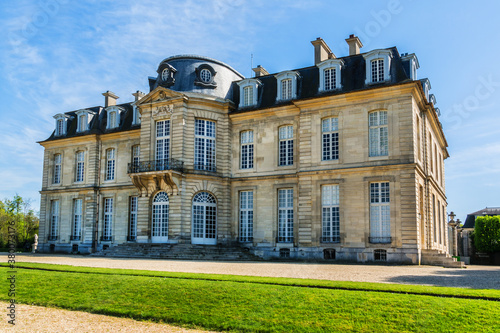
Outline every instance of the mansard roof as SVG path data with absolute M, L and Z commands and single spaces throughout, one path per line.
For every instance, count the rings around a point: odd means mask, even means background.
M 500 207 L 487 207 L 483 209 L 469 214 L 468 214 L 464 225 L 463 228 L 473 228 L 475 227 L 475 223 L 476 217 L 481 216 L 493 216 L 500 215 Z

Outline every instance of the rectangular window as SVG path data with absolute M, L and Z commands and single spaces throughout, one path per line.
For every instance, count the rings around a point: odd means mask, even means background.
M 194 166 L 195 170 L 216 171 L 216 161 L 215 122 L 207 120 L 199 119 L 195 119 L 195 157 Z
M 387 111 L 378 111 L 369 113 L 369 157 L 378 156 L 388 156 L 388 122 Z
M 417 152 L 418 160 L 420 160 L 422 159 L 421 154 L 421 132 L 420 123 L 420 119 L 417 115 L 416 121 L 417 133 L 417 148 L 418 154 Z
M 87 115 L 83 114 L 82 113 L 79 117 L 78 115 L 78 126 L 77 131 L 79 132 L 83 132 L 87 130 Z
M 336 88 L 336 69 L 334 68 L 328 68 L 324 70 L 324 84 L 325 90 L 332 90 Z
M 138 145 L 136 145 L 132 147 L 132 172 L 139 172 L 140 164 L 140 146 Z
M 338 122 L 338 118 L 332 118 L 322 119 L 322 161 L 335 160 L 339 160 L 339 143 Z
M 74 202 L 73 229 L 72 232 L 71 240 L 80 240 L 81 238 L 82 216 L 83 209 L 82 204 L 83 206 L 83 200 L 81 199 L 75 199 Z
M 165 120 L 163 121 L 157 121 L 156 124 L 156 170 L 166 170 L 170 169 L 170 120 Z
M 247 86 L 243 88 L 244 97 L 243 95 L 243 106 L 250 106 L 254 104 L 253 101 L 253 93 L 254 95 L 253 87 L 251 86 Z
M 56 136 L 60 136 L 64 134 L 64 129 L 65 121 L 62 119 L 58 119 L 56 122 Z
M 249 242 L 253 241 L 253 191 L 240 191 L 240 216 L 239 223 L 240 221 L 239 233 L 239 237 L 241 242 Z
M 104 219 L 102 235 L 102 240 L 105 241 L 111 241 L 112 239 L 112 232 L 113 210 L 113 198 L 105 198 L 104 201 Z
M 83 151 L 81 151 L 76 153 L 76 174 L 75 181 L 78 182 L 83 182 L 84 180 L 84 163 L 85 155 Z
M 340 234 L 339 205 L 339 185 L 326 185 L 322 187 L 322 242 L 340 242 Z
M 433 237 L 435 244 L 437 241 L 437 236 L 438 238 L 437 231 L 438 227 L 437 226 L 436 205 L 436 201 L 434 193 L 432 196 L 432 206 L 433 212 L 432 210 L 433 218 L 433 228 L 434 230 Z
M 371 61 L 371 82 L 380 82 L 384 81 L 384 60 L 382 59 L 376 59 Z
M 129 227 L 129 241 L 136 241 L 137 237 L 137 220 L 138 202 L 138 198 L 137 196 L 133 196 L 131 197 L 130 198 L 130 206 Z
M 389 182 L 370 183 L 370 243 L 391 243 L 390 217 L 390 195 Z
M 241 169 L 249 169 L 253 168 L 254 151 L 253 138 L 253 131 L 245 131 L 240 133 L 241 151 L 241 161 L 240 165 Z
M 108 149 L 106 152 L 106 180 L 114 180 L 115 178 L 115 149 Z
M 54 155 L 54 174 L 53 183 L 56 184 L 60 184 L 61 180 L 62 162 L 62 156 L 61 154 L 58 154 Z
M 293 189 L 280 189 L 278 192 L 278 237 L 277 242 L 283 242 L 288 243 L 293 242 L 293 223 L 294 219 L 293 214 Z
M 293 126 L 289 125 L 290 126 L 283 126 L 279 128 L 279 166 L 293 165 L 293 147 L 294 143 L 293 136 Z
M 59 200 L 53 200 L 51 203 L 51 218 L 50 223 L 49 240 L 57 240 L 58 236 L 59 218 Z
M 117 119 L 117 113 L 116 111 L 112 111 L 109 113 L 108 122 L 108 127 L 109 129 L 117 127 L 116 121 Z
M 292 79 L 283 79 L 281 82 L 281 99 L 283 100 L 287 100 L 292 99 Z

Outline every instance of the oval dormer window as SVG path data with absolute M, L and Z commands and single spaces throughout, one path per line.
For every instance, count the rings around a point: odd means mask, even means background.
M 167 81 L 169 78 L 170 72 L 169 68 L 165 68 L 165 70 L 164 68 L 161 75 L 162 81 Z
M 205 83 L 209 83 L 211 81 L 212 73 L 207 69 L 202 69 L 200 72 L 200 77 L 201 81 Z

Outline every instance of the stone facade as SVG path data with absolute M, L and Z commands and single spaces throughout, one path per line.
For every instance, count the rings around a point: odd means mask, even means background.
M 114 105 L 116 96 L 108 92 L 106 106 L 88 109 L 88 127 L 78 132 L 80 111 L 56 115 L 56 122 L 63 118 L 65 130 L 57 129 L 48 140 L 39 143 L 45 147 L 40 222 L 40 250 L 45 251 L 88 252 L 128 242 L 186 243 L 227 246 L 241 246 L 264 258 L 333 259 L 419 263 L 425 249 L 447 254 L 446 202 L 443 161 L 448 157 L 446 140 L 428 89 L 428 80 L 416 80 L 416 56 L 399 55 L 395 48 L 359 55 L 359 48 L 353 48 L 349 56 L 337 59 L 322 40 L 314 41 L 316 66 L 272 75 L 259 66 L 255 71 L 258 77 L 246 79 L 228 66 L 216 60 L 194 56 L 178 56 L 165 59 L 158 68 L 158 78 L 149 78 L 151 91 L 146 95 L 137 92 L 133 103 Z M 81 151 L 84 156 L 83 180 L 81 168 Z M 114 120 L 113 111 L 118 118 L 116 126 L 109 126 Z M 377 66 L 368 71 L 365 66 Z M 352 36 L 347 41 L 358 40 Z

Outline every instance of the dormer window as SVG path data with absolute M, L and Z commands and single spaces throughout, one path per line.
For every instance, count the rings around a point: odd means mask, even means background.
M 94 112 L 89 112 L 89 110 L 78 110 L 77 112 L 76 110 L 77 122 L 77 132 L 84 132 L 88 130 L 90 121 L 92 119 L 93 113 Z
M 417 80 L 417 70 L 419 67 L 419 63 L 417 58 L 415 54 L 414 53 L 410 54 L 406 53 L 401 56 L 401 60 L 402 60 L 406 71 L 408 75 L 411 80 Z
M 258 97 L 258 87 L 262 84 L 260 80 L 256 79 L 246 79 L 237 83 L 240 88 L 240 99 L 239 108 L 253 106 L 257 105 Z
M 112 129 L 118 127 L 120 122 L 120 114 L 122 110 L 122 109 L 116 106 L 112 106 L 108 108 L 107 109 L 107 129 Z
M 217 84 L 214 80 L 215 77 L 217 73 L 213 68 L 213 67 L 207 64 L 203 64 L 201 65 L 195 69 L 196 75 L 196 77 L 194 83 L 195 85 L 204 87 L 205 88 L 216 88 Z
M 341 88 L 341 69 L 344 64 L 343 59 L 328 59 L 318 64 L 319 71 L 320 77 L 319 92 L 336 90 Z
M 390 81 L 391 78 L 390 73 L 390 63 L 392 56 L 391 50 L 375 50 L 370 52 L 363 55 L 366 65 L 366 75 L 365 84 L 372 84 Z
M 140 115 L 138 107 L 134 105 L 133 108 L 133 116 L 132 125 L 137 125 L 141 124 L 141 115 Z
M 56 119 L 55 130 L 55 136 L 62 136 L 66 134 L 67 128 L 67 120 L 70 117 L 64 114 L 58 114 L 54 116 L 55 121 Z
M 174 67 L 169 64 L 162 63 L 158 69 L 159 77 L 159 81 L 160 85 L 165 87 L 169 87 L 175 84 L 175 80 L 174 76 L 177 71 Z
M 290 71 L 286 71 L 280 73 L 275 76 L 277 80 L 278 84 L 277 91 L 277 102 L 289 100 L 297 98 L 297 83 L 299 76 L 298 72 Z
M 429 79 L 425 78 L 423 79 L 421 79 L 420 82 L 421 82 L 425 97 L 429 102 L 429 92 L 431 88 L 431 85 Z

